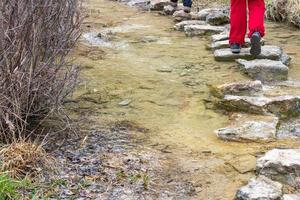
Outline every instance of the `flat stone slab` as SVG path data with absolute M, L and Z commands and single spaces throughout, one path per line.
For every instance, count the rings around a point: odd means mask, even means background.
M 265 59 L 276 60 L 280 60 L 282 55 L 282 50 L 280 47 L 276 46 L 268 45 L 266 45 L 262 47 L 262 51 L 260 55 L 256 57 L 250 54 L 250 48 L 243 48 L 241 49 L 241 53 L 237 54 L 232 53 L 230 49 L 228 48 L 215 50 L 214 52 L 214 56 L 216 61 L 233 61 L 237 59 L 241 59 L 250 60 L 257 58 L 258 59 Z
M 282 200 L 300 200 L 300 193 L 296 194 L 287 194 L 283 195 L 283 196 Z
M 280 183 L 272 181 L 266 177 L 262 176 L 257 177 L 259 178 L 255 178 L 251 179 L 247 185 L 240 188 L 237 192 L 235 198 L 235 200 L 280 200 L 282 195 L 282 186 Z
M 260 97 L 244 96 L 226 95 L 222 100 L 216 101 L 216 105 L 226 110 L 233 111 L 240 111 L 259 114 L 272 113 L 282 118 L 292 117 L 299 116 L 300 112 L 300 96 L 294 96 L 288 95 L 272 97 L 258 96 Z
M 185 20 L 187 21 L 183 21 L 178 23 L 174 26 L 175 29 L 179 31 L 183 31 L 185 26 L 192 25 L 204 25 L 208 24 L 204 21 L 198 20 Z
M 150 3 L 150 10 L 157 11 L 163 11 L 165 6 L 171 5 L 171 4 L 170 0 L 151 0 Z
M 226 95 L 230 95 L 247 96 L 252 96 L 256 95 L 261 94 L 263 87 L 261 81 L 240 81 L 242 82 L 238 82 L 223 84 L 218 86 L 208 85 L 211 94 L 216 97 L 221 98 L 222 98 Z
M 242 142 L 254 142 L 267 141 L 271 141 L 275 140 L 276 134 L 276 129 L 279 119 L 272 115 L 254 115 L 240 114 L 236 114 L 231 122 L 231 125 L 225 128 L 217 129 L 216 133 L 219 138 L 224 140 Z
M 150 7 L 150 0 L 132 0 L 128 2 L 127 5 L 131 7 L 136 7 L 143 10 L 148 10 Z
M 300 173 L 300 149 L 274 149 L 270 151 L 269 151 L 262 157 L 257 160 L 257 173 L 268 177 L 273 180 L 279 181 L 283 183 L 289 184 L 294 187 L 300 188 L 300 179 L 299 181 Z
M 201 25 L 188 25 L 184 27 L 184 30 L 187 36 L 191 37 L 194 36 L 210 34 L 214 33 L 223 32 L 225 29 L 225 27 L 221 26 L 202 25 Z
M 242 71 L 243 71 L 249 76 L 253 79 L 263 81 L 263 82 L 280 81 L 287 80 L 288 76 L 288 67 L 281 62 L 282 61 L 277 61 L 266 59 L 257 59 L 249 61 L 241 59 L 236 60 L 238 61 L 236 62 L 240 64 Z
M 229 11 L 224 9 L 219 9 L 221 10 L 216 10 L 211 12 L 206 16 L 206 20 L 208 24 L 215 25 L 219 25 L 228 24 L 229 22 Z
M 212 42 L 222 41 L 227 40 L 229 40 L 229 32 L 227 31 L 223 32 L 220 32 L 222 33 L 212 35 Z

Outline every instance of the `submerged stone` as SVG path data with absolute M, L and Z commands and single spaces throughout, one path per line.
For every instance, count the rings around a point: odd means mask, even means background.
M 215 50 L 214 52 L 215 60 L 220 61 L 233 61 L 240 58 L 241 59 L 251 60 L 256 58 L 261 59 L 280 60 L 282 55 L 282 50 L 280 47 L 268 45 L 266 45 L 262 47 L 262 51 L 260 55 L 256 57 L 250 54 L 250 48 L 242 48 L 240 53 L 238 54 L 233 54 L 229 48 Z
M 170 5 L 171 3 L 171 1 L 169 0 L 151 0 L 150 3 L 150 9 L 154 11 L 160 11 L 164 10 L 164 7 Z
M 184 30 L 184 27 L 188 25 L 205 25 L 206 23 L 205 21 L 197 20 L 186 20 L 188 21 L 183 21 L 176 24 L 174 27 L 176 30 Z
M 255 178 L 251 179 L 247 185 L 240 188 L 237 192 L 235 198 L 235 200 L 279 200 L 281 199 L 282 191 L 282 186 L 280 183 L 272 181 L 266 177 L 262 176 L 257 177 L 259 178 Z
M 300 188 L 300 149 L 274 149 L 270 151 L 269 151 L 262 157 L 258 159 L 257 164 L 257 173 L 268 177 L 272 179 L 273 180 L 279 181 L 283 183 L 289 184 L 294 187 L 299 188 Z
M 256 141 L 256 142 L 261 141 L 271 141 L 275 139 L 276 133 L 276 129 L 278 122 L 278 118 L 272 115 L 255 115 L 239 114 L 232 120 L 231 125 L 225 128 L 217 129 L 216 133 L 218 137 L 224 140 L 243 142 Z
M 209 88 L 212 95 L 216 97 L 221 98 L 225 96 L 226 95 L 231 95 L 248 96 L 252 96 L 257 94 L 258 93 L 262 92 L 262 85 L 261 81 L 240 81 L 242 82 L 237 82 L 225 84 L 217 86 L 215 86 L 209 85 Z
M 225 29 L 225 27 L 220 26 L 202 25 L 188 25 L 184 27 L 184 30 L 187 36 L 192 37 L 190 36 L 204 35 L 214 33 L 223 32 Z
M 249 76 L 253 79 L 258 80 L 260 80 L 264 82 L 277 81 L 287 80 L 288 76 L 288 67 L 281 62 L 282 61 L 277 61 L 266 59 L 257 59 L 249 61 L 241 59 L 236 60 L 240 65 L 243 71 Z

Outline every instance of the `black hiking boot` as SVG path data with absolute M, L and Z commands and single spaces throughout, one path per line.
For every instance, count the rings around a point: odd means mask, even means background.
M 241 49 L 241 45 L 237 43 L 234 43 L 230 45 L 231 52 L 236 54 L 240 53 Z
M 251 45 L 250 54 L 256 56 L 258 56 L 261 52 L 261 36 L 259 32 L 254 32 L 251 37 Z

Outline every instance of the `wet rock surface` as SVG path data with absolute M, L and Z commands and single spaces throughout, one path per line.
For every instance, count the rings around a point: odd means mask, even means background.
M 263 141 L 271 141 L 275 139 L 276 135 L 276 128 L 279 121 L 277 117 L 270 115 L 271 116 L 265 115 L 266 116 L 252 115 L 240 114 L 236 114 L 231 121 L 231 125 L 225 128 L 218 129 L 216 132 L 217 136 L 221 139 L 230 141 L 247 142 L 252 141 L 256 142 Z
M 243 71 L 249 76 L 253 79 L 258 80 L 260 80 L 264 82 L 278 81 L 287 80 L 288 76 L 288 67 L 281 62 L 282 61 L 277 61 L 266 59 L 257 59 L 249 61 L 241 59 L 236 60 L 238 61 L 236 62 L 240 64 L 242 71 Z
M 250 48 L 242 48 L 240 54 L 233 54 L 229 48 L 216 50 L 214 52 L 215 60 L 220 61 L 233 61 L 240 58 L 240 59 L 244 59 L 246 60 L 258 58 L 259 59 L 265 59 L 276 60 L 280 60 L 282 55 L 282 51 L 280 47 L 270 45 L 266 45 L 262 47 L 262 51 L 260 55 L 256 57 L 251 55 L 250 52 Z
M 223 32 L 225 29 L 226 28 L 221 26 L 203 25 L 188 25 L 184 27 L 184 30 L 187 36 L 192 37 L 192 36 L 196 36 L 210 34 L 218 32 Z
M 300 193 L 296 194 L 287 194 L 283 195 L 283 196 L 282 200 L 300 200 Z
M 242 187 L 238 190 L 236 195 L 235 200 L 279 200 L 281 199 L 282 191 L 282 186 L 279 182 L 275 182 L 263 176 L 259 176 L 261 177 L 251 179 L 247 185 Z
M 300 188 L 300 149 L 274 149 L 270 151 L 269 151 L 262 157 L 258 159 L 257 164 L 257 173 L 268 177 L 274 180 L 289 184 L 294 187 L 299 188 Z
M 206 23 L 205 21 L 197 20 L 186 20 L 188 21 L 183 21 L 176 24 L 174 27 L 176 30 L 183 31 L 185 26 L 192 25 L 205 25 Z
M 259 94 L 262 92 L 263 86 L 261 82 L 262 81 L 243 81 L 241 82 L 237 82 L 225 84 L 217 86 L 209 85 L 209 88 L 212 95 L 216 97 L 221 98 L 225 96 L 225 95 L 229 95 L 248 96 L 254 96 Z

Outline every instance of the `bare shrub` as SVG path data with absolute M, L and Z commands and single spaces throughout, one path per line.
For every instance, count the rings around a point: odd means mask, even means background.
M 0 3 L 0 140 L 8 142 L 27 137 L 35 131 L 43 122 L 46 117 L 55 112 L 59 111 L 63 100 L 73 89 L 76 82 L 77 72 L 76 68 L 67 64 L 66 57 L 80 35 L 80 29 L 81 19 L 79 11 L 80 4 L 79 0 L 1 0 Z
M 288 22 L 298 27 L 300 27 L 300 0 L 269 0 L 266 2 L 267 8 L 267 12 L 266 14 L 268 19 L 274 20 L 275 21 L 279 21 Z

